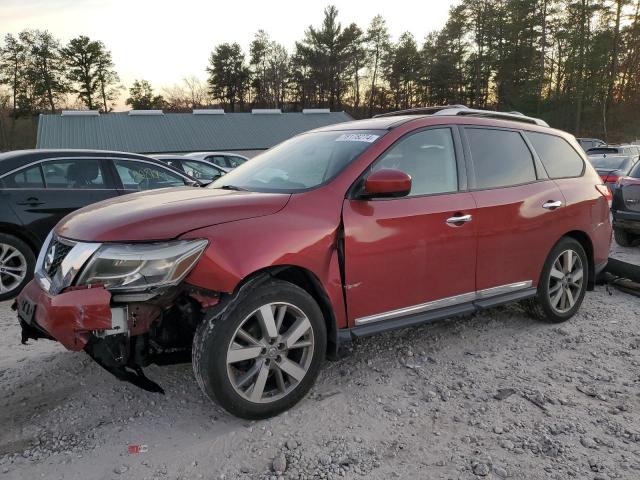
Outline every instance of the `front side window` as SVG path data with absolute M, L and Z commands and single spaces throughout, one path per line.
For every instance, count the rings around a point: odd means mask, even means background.
M 0 180 L 0 184 L 5 188 L 21 189 L 38 188 L 44 188 L 44 184 L 40 167 L 39 164 L 31 167 L 20 170 L 17 172 L 7 175 Z
M 185 180 L 177 174 L 161 167 L 150 163 L 126 160 L 115 160 L 115 164 L 118 175 L 123 185 L 124 189 L 129 190 L 140 191 L 160 188 L 180 186 L 186 185 Z
M 47 188 L 66 189 L 106 189 L 104 177 L 99 159 L 68 159 L 66 160 L 56 160 L 43 162 L 42 167 Z
M 379 130 L 352 130 L 348 131 L 324 131 L 307 133 L 292 138 L 255 157 L 250 162 L 246 162 L 211 184 L 211 188 L 233 187 L 251 191 L 292 193 L 304 191 L 321 185 L 333 179 L 348 165 L 386 132 Z
M 548 134 L 533 132 L 525 132 L 538 155 L 546 170 L 550 178 L 555 179 L 581 176 L 584 170 L 584 163 L 581 156 L 575 151 L 567 141 L 560 137 Z
M 466 128 L 466 133 L 475 171 L 476 189 L 485 189 L 519 185 L 532 182 L 537 179 L 534 165 L 533 156 L 519 132 L 503 130 L 476 128 Z
M 395 169 L 411 175 L 412 185 L 409 196 L 426 195 L 458 191 L 458 181 L 455 151 L 451 131 L 448 127 L 422 131 L 401 139 L 379 158 L 372 167 L 372 171 L 383 169 Z

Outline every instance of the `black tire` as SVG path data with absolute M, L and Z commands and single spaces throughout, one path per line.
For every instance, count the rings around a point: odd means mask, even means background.
M 614 228 L 614 237 L 617 244 L 623 247 L 629 247 L 633 246 L 638 239 L 640 239 L 640 235 L 636 235 L 629 232 L 620 228 Z
M 291 283 L 266 277 L 266 279 L 250 282 L 241 287 L 219 310 L 217 316 L 203 321 L 199 326 L 194 337 L 192 355 L 195 376 L 201 388 L 208 397 L 232 414 L 245 419 L 260 419 L 274 416 L 292 407 L 304 397 L 313 385 L 317 377 L 325 356 L 327 340 L 326 328 L 321 310 L 313 298 L 306 291 Z M 227 370 L 227 353 L 238 329 L 251 314 L 261 307 L 273 303 L 287 303 L 302 311 L 311 324 L 313 341 L 313 350 L 310 356 L 310 363 L 304 376 L 288 394 L 281 398 L 265 403 L 257 403 L 250 401 L 237 392 L 233 385 Z
M 522 304 L 527 313 L 535 319 L 548 321 L 554 323 L 564 322 L 572 317 L 580 307 L 585 295 L 589 279 L 589 265 L 587 256 L 581 244 L 575 239 L 568 237 L 563 237 L 552 249 L 544 265 L 538 286 L 536 297 L 524 301 Z M 581 287 L 577 296 L 574 296 L 575 302 L 572 307 L 564 311 L 560 311 L 553 306 L 550 293 L 549 294 L 551 272 L 554 266 L 554 262 L 558 259 L 559 255 L 568 250 L 573 251 L 579 258 L 581 262 L 583 274 Z
M 2 256 L 3 246 L 7 246 L 18 251 L 22 257 L 21 259 L 14 257 L 5 264 L 2 263 L 3 258 L 0 258 L 0 282 L 2 282 L 0 288 L 0 301 L 8 300 L 17 296 L 24 287 L 33 277 L 36 259 L 33 251 L 24 241 L 12 235 L 0 233 L 0 257 Z M 23 265 L 26 269 L 24 278 L 17 284 L 15 278 L 7 272 L 16 273 L 14 269 L 18 264 L 19 259 L 21 269 Z M 5 287 L 10 289 L 4 292 Z

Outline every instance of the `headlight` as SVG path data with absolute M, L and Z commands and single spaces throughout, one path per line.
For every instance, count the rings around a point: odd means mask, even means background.
M 103 244 L 90 259 L 77 280 L 76 284 L 80 285 L 99 284 L 110 290 L 119 291 L 143 291 L 157 287 L 176 285 L 186 276 L 197 261 L 207 245 L 207 240 L 193 240 L 146 244 Z

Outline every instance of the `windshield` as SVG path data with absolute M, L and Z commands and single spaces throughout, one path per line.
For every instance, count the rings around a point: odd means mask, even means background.
M 335 178 L 342 170 L 386 132 L 382 130 L 352 130 L 348 131 L 331 131 L 307 133 L 292 138 L 255 157 L 211 184 L 209 188 L 230 188 L 261 192 L 271 192 L 294 193 L 314 188 Z
M 606 156 L 601 157 L 593 157 L 589 158 L 590 161 L 594 168 L 598 169 L 619 170 L 625 171 L 629 169 L 631 161 L 628 157 L 616 156 Z

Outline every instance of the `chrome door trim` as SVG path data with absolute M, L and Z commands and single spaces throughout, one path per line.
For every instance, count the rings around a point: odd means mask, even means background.
M 415 305 L 355 319 L 355 325 L 359 326 L 380 321 L 392 319 L 409 315 L 422 313 L 443 308 L 472 302 L 476 300 L 485 299 L 526 289 L 531 287 L 533 283 L 531 280 L 527 280 L 485 289 L 479 291 L 466 293 Z
M 524 289 L 531 287 L 533 282 L 529 280 L 525 281 L 484 289 L 476 292 L 477 299 L 483 299 L 490 298 L 494 296 L 505 294 Z

